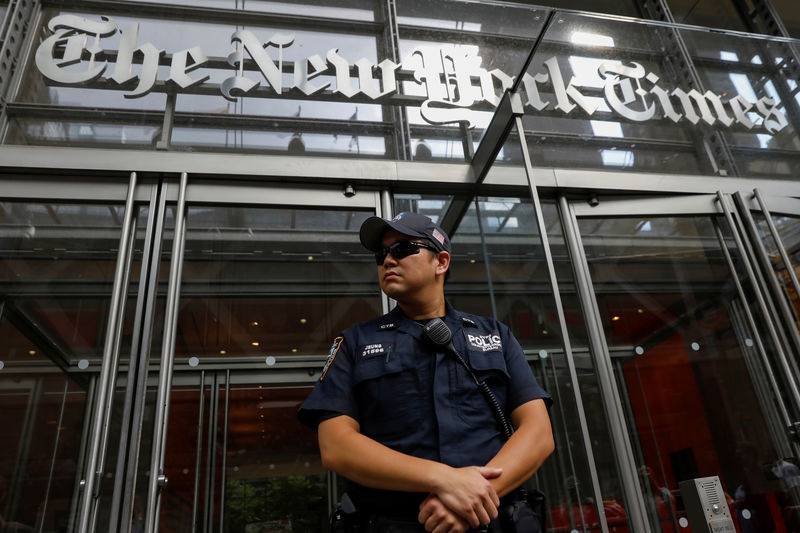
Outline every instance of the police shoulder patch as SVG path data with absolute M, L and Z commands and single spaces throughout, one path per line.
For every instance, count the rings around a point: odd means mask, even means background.
M 343 337 L 339 336 L 334 340 L 330 349 L 329 355 L 323 368 L 321 378 L 320 376 L 320 381 L 324 380 L 326 374 L 332 364 L 339 349 L 343 341 Z
M 502 351 L 502 342 L 499 333 L 495 331 L 489 334 L 475 333 L 469 333 L 464 330 L 462 330 L 467 344 L 470 349 L 481 352 L 485 352 Z

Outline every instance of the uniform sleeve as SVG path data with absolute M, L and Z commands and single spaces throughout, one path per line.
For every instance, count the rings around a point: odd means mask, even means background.
M 521 405 L 535 399 L 543 399 L 548 409 L 552 404 L 552 398 L 538 383 L 526 359 L 521 346 L 507 326 L 500 324 L 503 338 L 504 353 L 506 364 L 510 377 L 507 399 L 507 412 L 511 412 Z
M 322 421 L 340 415 L 347 415 L 358 420 L 358 409 L 352 392 L 352 370 L 353 366 L 352 349 L 346 335 L 335 339 L 322 375 L 309 395 L 300 407 L 297 415 L 300 422 L 315 430 Z

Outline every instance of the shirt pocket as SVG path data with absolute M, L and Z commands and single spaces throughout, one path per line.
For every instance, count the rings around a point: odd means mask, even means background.
M 485 382 L 493 393 L 505 415 L 505 410 L 509 375 L 504 356 L 502 352 L 479 352 L 469 351 L 469 363 L 478 381 Z M 486 398 L 470 378 L 463 386 L 467 389 L 463 394 L 463 399 L 459 404 L 459 415 L 468 423 L 477 425 L 488 424 L 493 424 L 495 419 L 493 411 Z
M 422 397 L 416 372 L 404 366 L 399 358 L 386 363 L 382 356 L 359 361 L 354 368 L 353 385 L 359 411 L 359 422 L 362 433 L 386 444 L 411 433 L 420 422 Z

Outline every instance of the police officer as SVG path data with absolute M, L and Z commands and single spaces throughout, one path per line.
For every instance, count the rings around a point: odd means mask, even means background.
M 450 261 L 451 243 L 444 231 L 424 215 L 403 212 L 390 221 L 377 217 L 368 218 L 360 228 L 361 243 L 375 254 L 381 290 L 398 303 L 395 309 L 382 317 L 352 326 L 334 340 L 321 378 L 299 411 L 299 420 L 317 430 L 323 466 L 351 480 L 348 495 L 356 507 L 362 531 L 459 533 L 488 524 L 497 517 L 500 503 L 516 496 L 518 487 L 533 474 L 554 448 L 548 412 L 550 396 L 537 384 L 518 342 L 502 322 L 457 311 L 444 298 L 444 284 Z M 453 344 L 479 380 L 487 382 L 516 430 L 507 442 L 487 402 L 455 356 L 423 339 L 423 324 L 441 317 L 453 333 Z

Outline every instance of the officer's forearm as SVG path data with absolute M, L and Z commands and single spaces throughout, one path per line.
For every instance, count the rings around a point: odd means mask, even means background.
M 516 429 L 514 433 L 497 454 L 487 465 L 504 469 L 502 475 L 490 481 L 498 495 L 503 496 L 507 494 L 531 477 L 552 452 L 554 448 L 553 436 L 548 413 L 543 400 L 534 400 L 519 407 L 512 412 L 511 419 Z
M 449 467 L 440 463 L 411 456 L 393 450 L 360 433 L 358 423 L 352 418 L 343 415 L 322 422 L 318 429 L 319 443 L 323 466 L 327 469 L 339 473 L 361 485 L 381 489 L 415 492 L 438 492 L 438 481 L 444 477 L 441 472 Z

